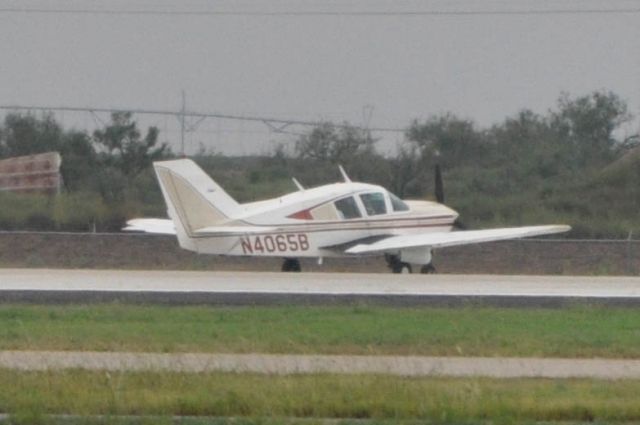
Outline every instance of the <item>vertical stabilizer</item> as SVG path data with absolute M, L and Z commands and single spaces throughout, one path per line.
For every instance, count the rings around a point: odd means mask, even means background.
M 195 231 L 207 227 L 224 225 L 238 215 L 240 208 L 238 203 L 232 198 L 198 166 L 192 161 L 188 159 L 157 162 L 153 164 L 167 207 L 169 215 L 175 225 L 180 244 L 183 248 L 196 250 L 192 239 Z

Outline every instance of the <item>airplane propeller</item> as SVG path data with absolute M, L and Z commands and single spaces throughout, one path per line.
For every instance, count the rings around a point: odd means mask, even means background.
M 445 200 L 444 190 L 444 186 L 442 176 L 440 165 L 436 163 L 435 168 L 435 197 L 437 202 L 443 204 Z M 466 230 L 467 226 L 457 217 L 453 224 L 453 227 L 458 230 Z
M 444 188 L 441 171 L 439 164 L 435 164 L 435 197 L 437 202 L 442 204 L 445 202 L 444 193 Z

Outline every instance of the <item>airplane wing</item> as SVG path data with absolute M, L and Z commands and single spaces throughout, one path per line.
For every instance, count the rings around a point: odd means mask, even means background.
M 546 225 L 544 226 L 536 226 L 463 231 L 425 233 L 399 236 L 392 236 L 382 240 L 368 244 L 359 244 L 348 249 L 344 252 L 351 254 L 376 253 L 394 251 L 402 249 L 422 247 L 439 248 L 476 243 L 496 241 L 566 232 L 570 230 L 570 226 L 562 225 Z
M 126 222 L 127 226 L 121 229 L 125 231 L 134 231 L 157 234 L 175 235 L 176 233 L 175 227 L 172 220 L 168 219 L 144 218 L 137 219 L 133 219 Z

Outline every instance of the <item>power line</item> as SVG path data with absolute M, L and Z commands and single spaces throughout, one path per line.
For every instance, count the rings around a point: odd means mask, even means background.
M 49 112 L 53 111 L 90 113 L 95 120 L 99 119 L 96 113 L 130 113 L 144 115 L 150 115 L 171 116 L 177 118 L 180 124 L 180 152 L 185 153 L 185 136 L 187 132 L 193 132 L 202 121 L 208 118 L 231 120 L 246 122 L 258 122 L 265 125 L 274 133 L 300 136 L 303 134 L 287 130 L 289 126 L 317 127 L 327 124 L 327 121 L 311 121 L 275 118 L 214 113 L 192 112 L 187 110 L 183 93 L 183 102 L 180 110 L 127 109 L 79 107 L 55 106 L 0 105 L 0 110 L 6 110 L 15 111 L 20 110 Z M 406 133 L 407 129 L 403 128 L 365 127 L 354 125 L 330 123 L 333 127 L 346 129 L 353 128 L 369 132 L 398 133 Z M 197 119 L 195 123 L 187 123 L 187 118 Z
M 213 113 L 193 112 L 182 109 L 177 111 L 165 110 L 141 109 L 128 109 L 106 108 L 55 106 L 34 106 L 12 105 L 0 105 L 0 110 L 18 110 L 51 111 L 84 112 L 119 113 L 130 112 L 136 114 L 162 115 L 169 116 L 181 116 L 197 118 L 213 118 L 256 122 L 260 122 L 268 126 L 277 132 L 285 128 L 283 126 L 296 125 L 316 127 L 328 123 L 324 121 L 312 121 L 241 115 Z M 407 130 L 403 128 L 381 127 L 367 127 L 366 130 L 377 132 L 388 132 L 403 133 Z M 360 127 L 344 124 L 331 124 L 335 127 L 340 128 L 358 128 Z M 280 124 L 280 128 L 274 127 L 273 124 Z
M 351 11 L 324 11 L 320 10 L 310 11 L 229 11 L 201 10 L 197 11 L 183 10 L 156 10 L 140 9 L 136 10 L 98 9 L 54 9 L 32 8 L 0 8 L 0 13 L 45 14 L 94 15 L 170 16 L 229 17 L 297 17 L 315 16 L 336 17 L 347 16 L 360 17 L 411 17 L 430 16 L 434 17 L 461 16 L 490 16 L 565 15 L 633 14 L 640 13 L 640 7 L 580 9 L 569 8 L 553 9 L 524 9 L 468 10 L 440 10 L 370 11 L 363 10 Z

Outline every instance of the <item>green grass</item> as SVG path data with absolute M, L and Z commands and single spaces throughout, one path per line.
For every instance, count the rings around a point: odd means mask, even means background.
M 199 416 L 295 418 L 364 418 L 404 420 L 411 419 L 428 419 L 440 422 L 456 422 L 473 420 L 562 421 L 623 421 L 640 420 L 640 381 L 553 380 L 539 379 L 503 380 L 491 379 L 409 378 L 369 375 L 304 375 L 276 376 L 226 373 L 198 374 L 145 372 L 129 373 L 90 372 L 75 370 L 60 372 L 23 372 L 0 370 L 0 411 L 12 413 L 33 412 L 46 414 L 113 415 L 194 415 Z
M 183 425 L 419 425 L 423 423 L 416 420 L 376 420 L 321 418 L 296 418 L 232 417 L 186 416 L 141 415 L 127 416 L 110 415 L 104 416 L 100 415 L 92 416 L 68 415 L 51 415 L 39 413 L 35 414 L 24 412 L 14 415 L 9 415 L 7 421 L 0 423 L 10 425 L 174 425 L 178 424 Z M 481 425 L 488 425 L 483 421 L 471 422 L 463 425 L 473 425 L 477 423 Z
M 38 306 L 0 305 L 0 350 L 92 350 L 107 351 L 283 353 L 367 354 L 493 356 L 605 357 L 614 358 L 640 358 L 640 309 L 611 309 L 585 306 L 566 309 L 432 308 L 391 308 L 367 306 L 347 307 L 173 307 L 100 304 L 85 306 Z

